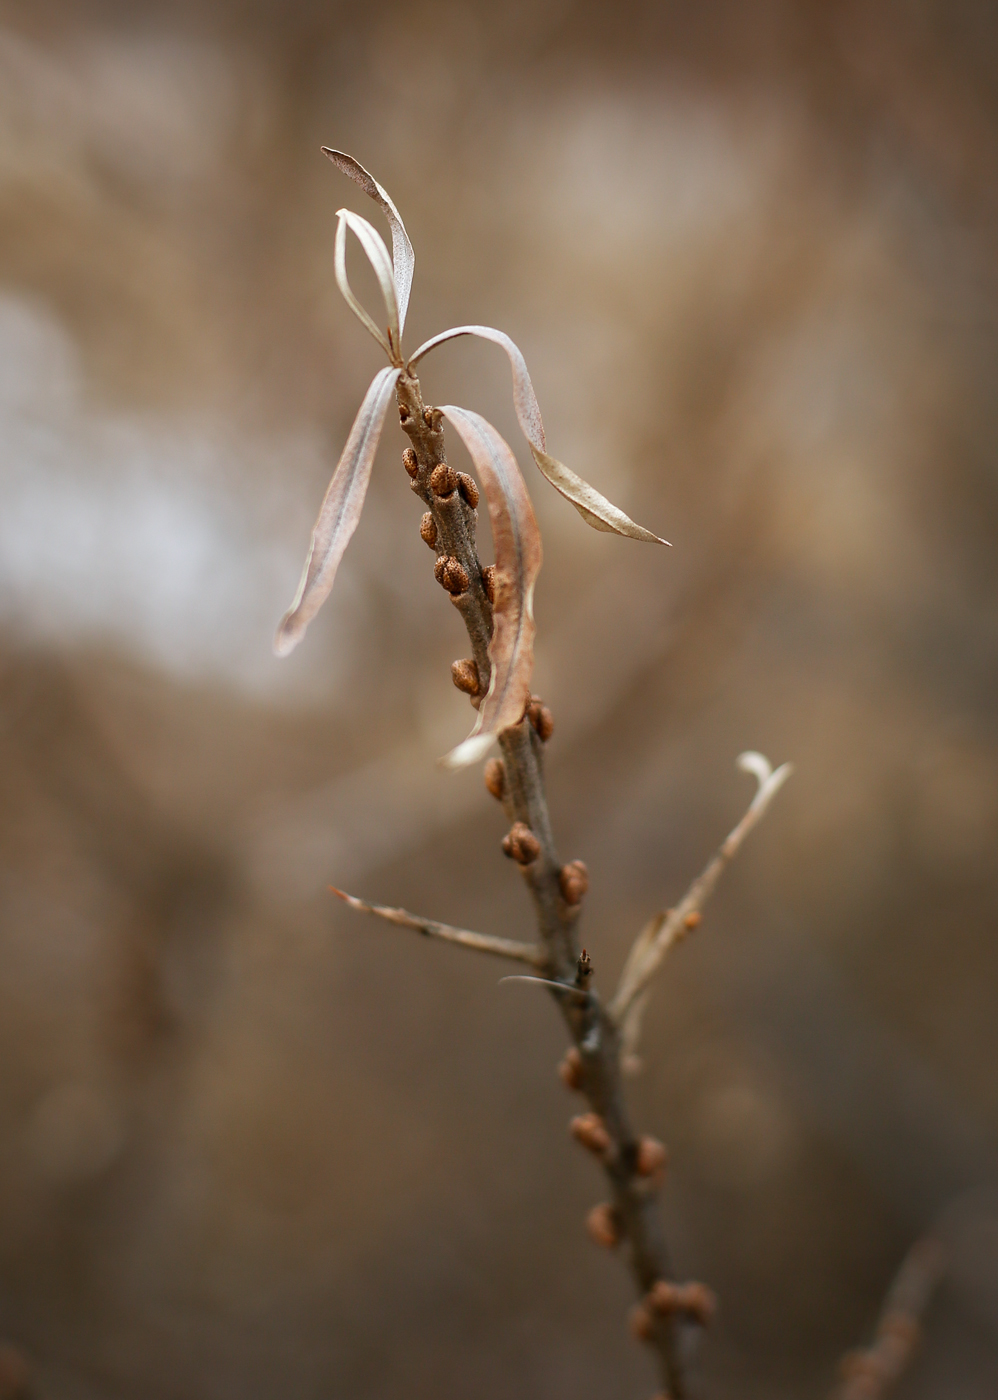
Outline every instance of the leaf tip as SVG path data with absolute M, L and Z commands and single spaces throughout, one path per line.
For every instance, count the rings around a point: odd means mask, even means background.
M 295 649 L 303 632 L 296 627 L 294 613 L 289 613 L 283 618 L 276 631 L 273 643 L 273 651 L 275 656 L 281 659 L 285 658 Z
M 482 759 L 496 738 L 492 732 L 470 736 L 439 760 L 440 765 L 452 771 L 471 765 Z

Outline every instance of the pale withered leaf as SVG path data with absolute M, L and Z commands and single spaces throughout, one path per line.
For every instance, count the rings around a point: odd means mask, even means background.
M 394 367 L 386 367 L 377 374 L 365 396 L 323 501 L 312 535 L 310 548 L 295 599 L 279 625 L 273 648 L 278 656 L 287 656 L 301 639 L 308 625 L 331 590 L 339 563 L 359 520 L 386 411 L 400 370 Z
M 400 332 L 404 329 L 414 270 L 414 253 L 403 222 L 396 207 L 387 192 L 359 162 L 349 155 L 323 146 L 322 151 L 339 169 L 359 186 L 385 213 L 390 227 L 393 246 L 392 259 Z
M 569 468 L 546 452 L 546 442 L 540 411 L 523 355 L 509 336 L 490 327 L 471 325 L 449 329 L 426 341 L 409 359 L 410 366 L 435 347 L 454 338 L 471 335 L 494 342 L 506 351 L 512 367 L 514 405 L 519 423 L 538 467 L 554 487 L 573 504 L 589 525 L 596 529 L 648 542 L 670 543 L 636 523 Z
M 338 221 L 335 240 L 334 263 L 336 280 L 342 294 L 356 315 L 385 350 L 393 364 L 401 365 L 399 352 L 400 332 L 399 316 L 391 261 L 383 241 L 371 224 L 351 211 L 342 209 L 337 212 Z M 387 337 L 353 294 L 347 276 L 345 250 L 347 226 L 355 233 L 377 277 L 384 300 L 387 317 Z
M 488 506 L 495 556 L 495 600 L 493 604 L 493 633 L 488 650 L 491 666 L 490 684 L 471 734 L 443 760 L 448 767 L 461 767 L 479 760 L 500 731 L 519 722 L 529 700 L 534 638 L 533 591 L 543 557 L 540 534 L 526 487 L 511 449 L 494 427 L 478 414 L 452 405 L 441 409 L 463 439 L 477 471 Z

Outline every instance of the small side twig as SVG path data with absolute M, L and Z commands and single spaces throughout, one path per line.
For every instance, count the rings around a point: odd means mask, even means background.
M 754 751 L 739 755 L 738 766 L 758 777 L 758 790 L 743 818 L 729 834 L 705 869 L 693 882 L 677 906 L 655 915 L 638 936 L 631 950 L 614 997 L 607 1010 L 619 1025 L 626 1026 L 629 1011 L 638 1023 L 644 1004 L 643 995 L 671 946 L 699 923 L 701 909 L 713 892 L 723 871 L 737 853 L 745 838 L 764 814 L 773 798 L 792 772 L 792 765 L 786 763 L 773 772 L 768 760 Z M 625 1036 L 626 1048 L 632 1051 L 631 1036 Z
M 946 1266 L 945 1250 L 937 1237 L 930 1235 L 922 1238 L 909 1250 L 890 1286 L 871 1347 L 848 1354 L 842 1363 L 843 1382 L 835 1393 L 835 1400 L 881 1400 L 897 1382 L 907 1368 L 917 1348 L 923 1316 L 942 1277 Z
M 403 909 L 371 904 L 330 885 L 329 890 L 356 911 L 367 913 L 399 926 L 411 929 L 424 935 L 460 945 L 467 948 L 526 963 L 536 967 L 544 966 L 544 957 L 536 945 L 462 929 L 414 915 Z

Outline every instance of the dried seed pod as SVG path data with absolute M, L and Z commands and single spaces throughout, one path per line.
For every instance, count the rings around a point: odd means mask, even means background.
M 477 508 L 479 501 L 479 492 L 477 484 L 471 476 L 462 472 L 457 473 L 458 485 L 462 496 L 472 508 Z
M 458 480 L 457 473 L 446 463 L 440 463 L 433 470 L 430 476 L 430 488 L 436 496 L 448 496 L 457 488 Z
M 654 1320 L 652 1315 L 643 1303 L 638 1303 L 632 1308 L 629 1318 L 629 1329 L 632 1336 L 638 1341 L 647 1342 L 651 1340 L 654 1334 Z
M 576 860 L 564 865 L 559 874 L 559 885 L 562 896 L 566 903 L 573 906 L 580 904 L 582 899 L 588 891 L 589 883 L 588 871 L 585 863 L 580 860 Z
M 503 840 L 502 847 L 505 854 L 522 866 L 528 865 L 537 859 L 540 852 L 540 843 L 526 823 L 516 822 Z
M 412 478 L 416 477 L 418 470 L 418 461 L 415 453 L 411 446 L 404 449 L 402 456 L 402 464 L 407 474 Z
M 663 1315 L 682 1313 L 705 1327 L 712 1319 L 716 1311 L 716 1298 L 712 1290 L 700 1283 L 677 1284 L 664 1280 L 658 1280 L 646 1298 L 646 1303 L 655 1311 Z
M 553 715 L 538 696 L 531 696 L 526 712 L 528 718 L 541 740 L 545 742 L 552 736 L 554 728 Z
M 692 911 L 684 919 L 684 927 L 686 931 L 692 931 L 698 927 L 702 920 L 702 914 L 698 911 Z
M 477 664 L 472 658 L 454 661 L 451 668 L 453 683 L 457 689 L 471 696 L 477 695 L 480 690 L 480 680 Z
M 486 593 L 490 604 L 495 604 L 495 565 L 489 565 L 482 569 L 482 575 Z
M 436 580 L 451 594 L 455 596 L 464 593 L 468 586 L 468 575 L 458 560 L 451 556 L 439 556 L 433 569 Z
M 565 1087 L 573 1091 L 581 1090 L 584 1080 L 584 1069 L 582 1057 L 577 1047 L 572 1046 L 568 1050 L 559 1065 L 558 1070 L 559 1076 Z
M 595 1154 L 602 1155 L 610 1146 L 610 1136 L 601 1117 L 591 1112 L 573 1118 L 569 1125 L 570 1134 L 582 1145 Z
M 501 801 L 505 790 L 505 769 L 503 761 L 497 758 L 490 758 L 486 764 L 484 770 L 484 780 L 486 788 L 492 796 Z
M 601 1203 L 592 1208 L 586 1218 L 586 1229 L 593 1241 L 604 1248 L 612 1249 L 620 1243 L 620 1234 L 617 1213 L 609 1203 Z
M 434 548 L 437 541 L 437 527 L 431 512 L 426 512 L 421 518 L 419 529 L 420 536 L 429 547 Z
M 635 1167 L 640 1176 L 651 1177 L 664 1170 L 668 1157 L 668 1151 L 661 1142 L 650 1136 L 643 1136 L 639 1142 Z

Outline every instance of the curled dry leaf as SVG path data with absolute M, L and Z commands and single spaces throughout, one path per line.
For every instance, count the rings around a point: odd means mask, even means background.
M 477 470 L 488 504 L 495 556 L 493 632 L 488 651 L 491 664 L 490 684 L 471 734 L 443 760 L 448 767 L 461 767 L 479 760 L 501 730 L 520 722 L 529 699 L 535 629 L 532 605 L 534 586 L 542 561 L 541 538 L 530 500 L 512 450 L 494 427 L 478 414 L 452 405 L 441 409 L 462 437 Z
M 401 331 L 392 265 L 385 245 L 379 234 L 365 219 L 349 210 L 342 209 L 337 212 L 338 223 L 335 240 L 334 263 L 336 280 L 342 295 L 355 314 L 385 350 L 393 364 L 401 366 L 399 347 Z M 384 300 L 387 317 L 387 337 L 356 298 L 349 284 L 346 268 L 345 247 L 347 226 L 355 233 L 377 277 Z
M 277 656 L 287 656 L 301 639 L 309 623 L 331 590 L 339 563 L 359 520 L 387 407 L 400 372 L 399 368 L 387 367 L 377 374 L 366 394 L 326 493 L 312 535 L 311 544 L 295 599 L 278 627 L 274 647 Z
M 392 260 L 400 333 L 404 328 L 414 271 L 414 252 L 403 222 L 395 205 L 385 190 L 363 166 L 349 155 L 323 146 L 322 151 L 338 169 L 356 183 L 385 213 L 390 227 L 393 245 Z
M 509 336 L 490 327 L 471 325 L 449 329 L 428 340 L 409 359 L 410 366 L 435 347 L 449 340 L 468 335 L 479 337 L 500 345 L 507 353 L 512 369 L 514 406 L 521 429 L 529 444 L 537 466 L 553 486 L 573 504 L 589 525 L 598 530 L 649 542 L 668 543 L 650 531 L 638 525 L 568 467 L 547 453 L 543 424 L 537 400 L 523 355 Z

